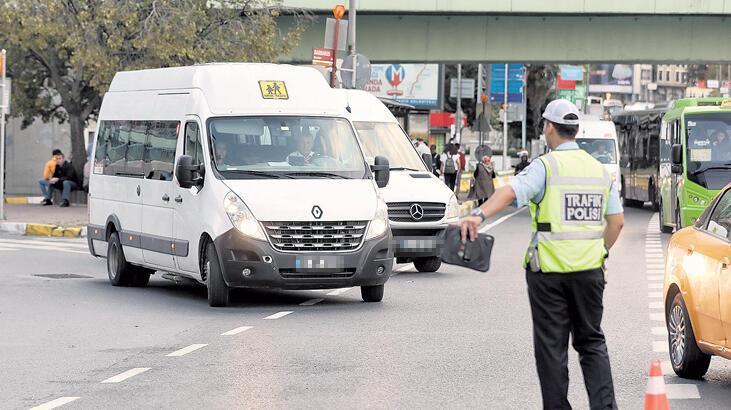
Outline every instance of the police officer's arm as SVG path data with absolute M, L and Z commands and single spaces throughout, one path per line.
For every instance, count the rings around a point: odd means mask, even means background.
M 514 202 L 516 198 L 516 194 L 510 185 L 506 185 L 496 190 L 494 194 L 480 207 L 484 215 L 485 219 L 489 218 L 506 208 Z M 472 240 L 476 239 L 479 225 L 483 222 L 482 216 L 468 216 L 460 220 L 462 240 L 466 241 L 468 237 Z
M 613 246 L 618 238 L 621 231 L 624 225 L 624 218 L 623 213 L 617 213 L 619 214 L 606 215 L 606 226 L 604 232 L 604 239 L 606 248 L 609 249 Z

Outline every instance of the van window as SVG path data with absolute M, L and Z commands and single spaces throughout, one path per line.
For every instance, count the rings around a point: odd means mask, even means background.
M 404 168 L 417 171 L 426 171 L 424 164 L 419 155 L 410 142 L 408 137 L 397 123 L 369 122 L 355 122 L 354 124 L 364 151 L 366 158 L 369 163 L 373 163 L 375 157 L 380 155 L 386 157 L 389 161 L 391 168 Z
M 100 125 L 97 146 L 95 154 L 94 173 L 99 174 L 112 175 L 125 174 L 126 170 L 126 158 L 129 139 L 129 135 L 130 127 L 122 121 L 103 121 Z
M 277 116 L 268 117 L 226 117 L 209 119 L 207 124 L 213 162 L 222 177 L 231 179 L 258 178 L 364 178 L 368 175 L 362 155 L 349 122 L 341 118 Z
M 576 141 L 580 148 L 589 153 L 593 157 L 603 164 L 617 164 L 617 158 L 615 146 L 615 142 L 613 139 L 599 138 L 578 138 Z
M 145 164 L 145 172 L 146 178 L 158 180 L 172 181 L 179 122 L 175 121 L 154 121 L 148 132 L 148 147 L 147 160 Z
M 204 163 L 202 144 L 201 145 L 199 125 L 195 122 L 186 122 L 185 137 L 185 147 L 184 154 L 192 157 L 194 165 Z
M 145 157 L 145 147 L 147 135 L 147 129 L 149 125 L 150 121 L 133 121 L 131 122 L 127 122 L 121 127 L 124 129 L 129 129 L 128 138 L 128 145 L 126 153 L 126 167 L 124 173 L 131 176 L 136 175 L 140 176 L 144 175 L 143 165 Z

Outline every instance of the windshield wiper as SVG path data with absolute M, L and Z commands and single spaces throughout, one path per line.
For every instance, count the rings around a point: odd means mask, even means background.
M 238 174 L 258 176 L 262 177 L 275 178 L 293 178 L 285 174 L 254 170 L 246 170 L 230 169 L 228 170 L 218 170 L 221 172 L 228 172 Z
M 284 174 L 290 178 L 298 176 L 308 176 L 328 178 L 347 179 L 352 179 L 350 178 L 339 174 L 327 172 L 311 171 L 303 171 L 301 172 L 291 172 Z
M 696 175 L 712 169 L 719 169 L 726 170 L 731 169 L 731 162 L 728 162 L 721 165 L 718 165 L 700 168 L 692 172 L 691 171 L 691 175 Z
M 418 172 L 421 172 L 421 170 L 405 167 L 391 167 L 390 170 L 395 171 L 402 170 Z

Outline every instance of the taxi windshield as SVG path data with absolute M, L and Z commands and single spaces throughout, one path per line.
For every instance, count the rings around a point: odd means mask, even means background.
M 381 155 L 388 159 L 392 169 L 403 169 L 417 171 L 427 171 L 421 159 L 406 135 L 399 125 L 394 123 L 372 122 L 355 122 L 354 125 L 363 148 L 366 159 L 369 163 L 373 163 L 375 157 Z
M 617 164 L 617 159 L 614 140 L 603 138 L 578 138 L 576 141 L 580 148 L 589 153 L 593 157 L 603 164 Z
M 211 149 L 214 166 L 223 177 L 229 179 L 270 178 L 366 178 L 368 175 L 363 157 L 349 122 L 344 119 L 336 118 L 283 116 L 264 116 L 260 117 L 222 117 L 209 119 L 208 127 Z
M 689 179 L 709 189 L 721 189 L 731 178 L 731 112 L 689 114 L 685 115 L 685 120 L 687 140 L 686 145 L 687 171 Z

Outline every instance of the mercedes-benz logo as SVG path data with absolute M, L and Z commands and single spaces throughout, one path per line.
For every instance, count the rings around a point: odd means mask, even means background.
M 311 212 L 315 219 L 319 219 L 322 217 L 323 213 L 322 209 L 318 206 L 316 205 L 312 208 Z
M 410 206 L 409 212 L 413 220 L 417 221 L 422 219 L 424 215 L 424 211 L 422 206 L 416 203 L 415 203 Z

